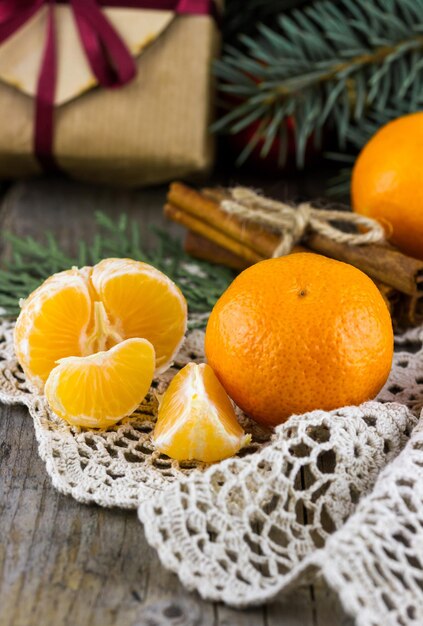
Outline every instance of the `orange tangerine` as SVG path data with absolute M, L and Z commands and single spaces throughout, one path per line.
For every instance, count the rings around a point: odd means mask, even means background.
M 206 330 L 205 349 L 208 362 L 229 395 L 244 412 L 259 422 L 272 426 L 282 423 L 291 415 L 318 409 L 330 410 L 350 404 L 358 404 L 375 397 L 387 380 L 391 368 L 393 353 L 393 332 L 390 314 L 381 294 L 370 278 L 353 266 L 311 253 L 295 253 L 281 258 L 265 260 L 250 267 L 240 274 L 217 302 L 210 316 Z
M 45 392 L 49 405 L 56 414 L 73 425 L 91 428 L 107 428 L 133 412 L 143 400 L 151 385 L 155 366 L 155 353 L 152 344 L 145 339 L 133 338 L 119 343 L 107 351 L 101 351 L 86 357 L 68 357 L 60 359 L 57 365 L 50 373 L 45 386 Z
M 176 460 L 188 460 L 193 459 L 209 463 L 221 460 L 233 455 L 250 442 L 251 436 L 245 434 L 238 422 L 234 409 L 229 398 L 210 367 L 206 364 L 189 363 L 173 378 L 160 403 L 157 423 L 154 431 L 153 440 L 158 450 Z
M 423 146 L 423 111 L 402 116 L 388 123 L 378 130 L 361 151 L 354 166 L 351 184 L 351 197 L 354 211 L 377 220 L 384 226 L 388 239 L 407 255 L 423 260 L 423 194 L 421 161 Z
M 185 299 L 177 286 L 164 274 L 150 265 L 129 259 L 105 259 L 93 267 L 75 268 L 54 275 L 48 279 L 23 302 L 21 312 L 17 320 L 14 335 L 15 353 L 27 377 L 36 388 L 42 392 L 47 378 L 59 359 L 70 357 L 83 357 L 107 350 L 129 338 L 145 338 L 153 344 L 156 357 L 156 374 L 164 371 L 172 361 L 184 338 L 187 320 L 187 307 Z

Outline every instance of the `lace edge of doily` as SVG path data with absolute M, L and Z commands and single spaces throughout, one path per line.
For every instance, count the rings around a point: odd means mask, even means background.
M 318 554 L 325 548 L 318 549 L 313 553 L 308 555 L 289 572 L 281 577 L 276 585 L 269 585 L 248 599 L 234 599 L 229 588 L 224 594 L 216 591 L 210 587 L 205 579 L 197 580 L 194 584 L 191 573 L 177 562 L 169 561 L 167 552 L 162 545 L 154 540 L 154 535 L 148 524 L 144 524 L 139 516 L 148 543 L 155 549 L 163 566 L 168 570 L 177 575 L 180 581 L 189 592 L 197 592 L 203 600 L 213 602 L 222 602 L 227 606 L 234 609 L 240 610 L 262 605 L 276 600 L 279 595 L 284 595 L 298 586 L 307 586 L 322 577 Z
M 75 487 L 70 486 L 57 472 L 49 449 L 48 442 L 44 439 L 43 434 L 44 427 L 41 423 L 34 406 L 34 394 L 27 391 L 23 391 L 19 394 L 11 395 L 6 392 L 0 390 L 0 402 L 9 405 L 22 405 L 26 406 L 33 420 L 39 455 L 45 464 L 47 472 L 51 479 L 54 487 L 60 492 L 66 495 L 69 495 L 78 501 L 85 504 L 94 503 L 100 506 L 110 508 L 135 509 L 145 500 L 149 500 L 163 490 L 153 484 L 149 485 L 140 483 L 138 492 L 137 499 L 128 499 L 117 502 L 112 502 L 101 493 L 86 493 L 79 491 L 77 486 Z M 37 401 L 45 401 L 42 396 L 36 396 Z M 419 335 L 422 331 L 419 329 Z
M 47 473 L 50 478 L 55 489 L 64 495 L 70 496 L 77 501 L 83 504 L 95 504 L 103 508 L 129 510 L 136 511 L 138 506 L 144 501 L 153 498 L 155 494 L 160 493 L 164 490 L 154 486 L 139 482 L 137 490 L 137 496 L 135 500 L 130 497 L 121 497 L 120 501 L 114 500 L 113 503 L 107 495 L 103 495 L 101 491 L 87 492 L 80 490 L 78 486 L 71 486 L 66 478 L 61 476 L 58 472 L 48 446 L 48 441 L 44 438 L 42 425 L 32 406 L 27 406 L 34 424 L 34 429 L 38 447 L 38 453 L 45 466 Z M 154 483 L 154 476 L 152 480 Z
M 339 530 L 330 537 L 319 555 L 315 554 L 315 563 L 319 570 L 319 575 L 337 595 L 344 610 L 347 614 L 356 619 L 357 626 L 366 626 L 382 623 L 387 626 L 404 626 L 409 623 L 418 624 L 414 617 L 406 621 L 396 618 L 389 610 L 386 603 L 375 602 L 376 593 L 369 594 L 365 582 L 358 573 L 349 567 L 347 583 L 342 573 L 342 563 L 336 558 L 329 561 L 324 559 L 325 551 L 332 552 L 337 543 L 342 542 L 342 537 L 352 529 L 352 535 L 356 534 L 357 530 L 354 525 L 366 512 L 379 498 L 388 492 L 395 493 L 395 487 L 398 480 L 403 481 L 404 477 L 400 475 L 400 470 L 406 470 L 406 475 L 411 476 L 417 470 L 417 479 L 423 477 L 423 463 L 420 458 L 416 466 L 417 449 L 423 450 L 423 408 L 418 423 L 414 428 L 407 443 L 399 454 L 383 468 L 379 475 L 372 491 L 361 500 L 356 510 Z M 420 596 L 420 618 L 423 619 L 423 596 Z M 392 490 L 388 487 L 389 481 L 393 481 Z M 420 499 L 423 492 L 420 490 Z
M 244 609 L 265 604 L 285 595 L 298 586 L 305 586 L 323 580 L 337 595 L 345 613 L 358 621 L 358 626 L 369 626 L 370 622 L 366 617 L 366 611 L 374 612 L 374 606 L 363 606 L 359 599 L 367 596 L 363 584 L 352 575 L 350 584 L 346 586 L 338 564 L 328 558 L 333 543 L 339 541 L 343 534 L 355 522 L 354 518 L 361 515 L 363 509 L 373 501 L 375 489 L 385 480 L 385 474 L 390 473 L 395 465 L 401 464 L 403 455 L 408 454 L 408 449 L 413 447 L 419 439 L 423 441 L 423 409 L 420 415 L 420 419 L 414 428 L 407 443 L 400 453 L 394 458 L 380 471 L 373 489 L 360 500 L 356 509 L 341 527 L 330 536 L 325 546 L 308 555 L 301 561 L 287 574 L 281 577 L 276 584 L 263 589 L 247 600 L 235 600 L 230 598 L 230 591 L 223 597 L 221 593 L 215 592 L 207 585 L 207 581 L 202 581 L 200 585 L 193 583 L 192 576 L 175 562 L 169 561 L 167 552 L 160 543 L 155 540 L 154 534 L 139 515 L 148 543 L 155 548 L 162 563 L 166 568 L 176 574 L 187 589 L 192 592 L 197 591 L 203 600 L 215 602 L 222 602 L 233 609 Z M 392 621 L 388 611 L 383 617 L 378 611 L 378 619 L 388 626 L 398 626 L 399 622 Z M 351 591 L 356 583 L 354 593 Z

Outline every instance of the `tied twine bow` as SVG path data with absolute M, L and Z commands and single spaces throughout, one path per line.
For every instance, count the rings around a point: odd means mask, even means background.
M 374 220 L 358 214 L 345 211 L 319 209 L 315 208 L 308 202 L 302 203 L 295 207 L 260 195 L 251 189 L 243 187 L 236 187 L 230 190 L 230 198 L 221 201 L 221 208 L 227 213 L 265 227 L 281 235 L 281 239 L 272 256 L 279 257 L 290 253 L 295 245 L 303 239 L 308 230 L 325 236 L 337 242 L 355 245 L 364 245 L 385 242 L 384 230 L 381 224 Z M 348 233 L 341 230 L 332 225 L 333 221 L 342 222 L 365 228 L 365 233 Z
M 68 4 L 72 10 L 82 45 L 93 74 L 103 87 L 114 88 L 123 86 L 132 80 L 136 73 L 135 61 L 118 33 L 102 11 L 103 6 L 173 11 L 177 14 L 211 15 L 217 20 L 216 6 L 213 0 L 0 0 L 0 45 L 15 33 L 41 9 L 46 8 L 48 12 L 45 44 L 37 84 L 35 104 L 34 153 L 44 169 L 53 170 L 59 169 L 53 154 L 54 120 L 54 104 L 57 73 L 57 53 L 54 11 L 56 4 Z

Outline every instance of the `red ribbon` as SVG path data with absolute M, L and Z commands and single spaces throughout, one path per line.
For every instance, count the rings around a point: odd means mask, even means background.
M 34 153 L 44 169 L 53 170 L 59 169 L 53 154 L 54 120 L 54 101 L 57 72 L 57 55 L 54 10 L 56 4 L 69 4 L 72 9 L 82 44 L 92 71 L 100 84 L 108 88 L 120 87 L 131 81 L 136 73 L 136 64 L 125 43 L 101 10 L 103 6 L 145 9 L 166 10 L 181 14 L 211 15 L 217 17 L 215 3 L 211 0 L 0 0 L 0 44 L 14 34 L 44 6 L 48 7 L 47 29 L 46 38 L 36 91 L 35 108 Z

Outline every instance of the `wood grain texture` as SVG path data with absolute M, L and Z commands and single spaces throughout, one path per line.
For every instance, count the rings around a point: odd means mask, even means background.
M 185 590 L 177 578 L 162 567 L 155 552 L 147 544 L 135 513 L 82 505 L 54 490 L 39 458 L 32 423 L 25 408 L 0 406 L 0 626 L 181 626 L 354 626 L 343 613 L 332 593 L 324 588 L 303 588 L 267 606 L 244 611 L 236 611 L 224 606 L 206 602 Z M 41 179 L 14 184 L 5 194 L 0 215 L 0 227 L 19 235 L 31 235 L 40 239 L 46 230 L 52 230 L 66 250 L 74 250 L 80 238 L 88 239 L 94 228 L 94 211 L 99 209 L 111 215 L 126 212 L 146 228 L 152 223 L 165 226 L 160 209 L 165 197 L 166 188 L 135 191 L 108 190 L 56 179 Z M 176 235 L 184 232 L 172 225 L 165 225 Z M 0 249 L 2 255 L 7 254 L 7 249 Z

